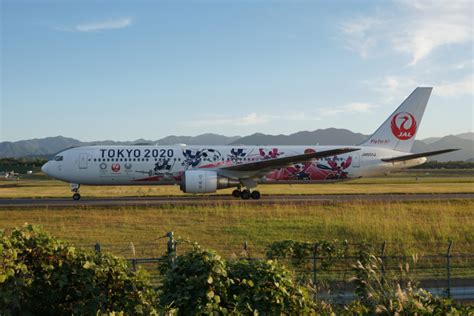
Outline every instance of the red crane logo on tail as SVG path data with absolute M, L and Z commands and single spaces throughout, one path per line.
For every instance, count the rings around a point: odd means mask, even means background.
M 407 112 L 401 112 L 394 115 L 391 121 L 391 128 L 393 135 L 397 138 L 401 140 L 407 140 L 411 138 L 415 135 L 417 126 L 416 120 L 412 114 Z

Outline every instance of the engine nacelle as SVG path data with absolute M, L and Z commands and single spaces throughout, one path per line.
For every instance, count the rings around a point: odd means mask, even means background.
M 238 186 L 241 183 L 237 180 L 226 177 L 220 176 L 215 171 L 209 170 L 195 169 L 197 170 L 189 170 L 184 172 L 181 179 L 180 189 L 186 193 L 211 193 L 215 192 L 219 189 L 234 187 Z

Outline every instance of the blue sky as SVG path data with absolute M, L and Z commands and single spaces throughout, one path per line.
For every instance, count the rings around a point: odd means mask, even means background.
M 473 130 L 473 1 L 204 1 L 143 1 L 16 1 L 2 0 L 1 5 L 1 83 L 0 142 L 61 135 L 86 141 L 109 139 L 119 140 L 156 139 L 169 135 L 196 135 L 207 132 L 229 135 L 246 135 L 256 132 L 275 134 L 334 127 L 371 134 L 417 85 L 433 86 L 434 90 L 418 134 L 419 138 L 467 132 Z

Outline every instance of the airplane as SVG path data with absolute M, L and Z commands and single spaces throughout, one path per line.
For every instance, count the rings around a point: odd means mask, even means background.
M 417 87 L 367 140 L 357 146 L 320 146 L 316 145 L 298 146 L 198 146 L 175 145 L 171 146 L 136 145 L 122 146 L 87 146 L 68 149 L 59 153 L 51 160 L 42 166 L 42 171 L 49 176 L 70 183 L 73 199 L 78 201 L 81 197 L 79 190 L 81 185 L 179 185 L 182 192 L 198 194 L 215 192 L 220 189 L 235 188 L 231 196 L 245 200 L 261 198 L 261 193 L 255 189 L 260 183 L 328 183 L 378 175 L 400 170 L 426 163 L 426 157 L 450 152 L 458 149 L 448 149 L 414 154 L 410 152 L 432 90 L 432 87 Z

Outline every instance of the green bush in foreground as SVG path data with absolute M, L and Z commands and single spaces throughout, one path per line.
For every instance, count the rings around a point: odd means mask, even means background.
M 167 255 L 163 258 L 167 263 L 160 266 L 162 281 L 158 289 L 151 288 L 147 275 L 142 271 L 132 272 L 125 260 L 108 254 L 91 252 L 77 249 L 48 235 L 34 226 L 29 225 L 19 229 L 13 229 L 10 233 L 0 232 L 0 315 L 16 314 L 23 315 L 106 314 L 115 315 L 158 314 L 224 314 L 297 315 L 316 314 L 331 315 L 335 313 L 345 315 L 473 315 L 472 307 L 458 305 L 449 300 L 436 297 L 425 291 L 414 287 L 409 283 L 403 288 L 395 279 L 381 272 L 382 263 L 379 258 L 366 254 L 354 266 L 354 281 L 358 299 L 347 306 L 333 306 L 321 301 L 314 302 L 309 298 L 307 290 L 296 283 L 294 277 L 284 266 L 273 260 L 248 260 L 227 262 L 214 252 L 202 249 L 196 245 L 189 251 L 172 260 Z M 277 245 L 280 252 L 288 253 L 286 244 L 295 249 L 295 244 L 286 242 L 283 248 Z M 292 251 L 288 254 L 300 253 Z
M 166 306 L 176 307 L 179 315 L 219 313 L 246 314 L 253 313 L 266 315 L 307 313 L 312 311 L 312 301 L 308 298 L 306 290 L 295 284 L 292 276 L 286 268 L 271 260 L 239 261 L 229 264 L 218 255 L 211 251 L 201 249 L 196 245 L 192 250 L 178 257 L 165 273 L 161 288 L 160 303 Z
M 218 255 L 211 251 L 202 250 L 196 247 L 194 249 L 184 254 L 177 257 L 175 261 L 164 274 L 164 277 L 160 288 L 161 292 L 160 299 L 161 304 L 178 308 L 180 314 L 185 315 L 197 313 L 204 314 L 215 312 L 228 312 L 233 309 L 228 293 L 228 289 L 233 281 L 228 276 L 225 261 Z
M 263 315 L 298 314 L 302 313 L 306 314 L 313 311 L 313 304 L 307 293 L 306 289 L 295 284 L 294 278 L 286 268 L 275 261 L 269 260 L 254 260 L 252 261 L 241 261 L 230 264 L 229 269 L 229 274 L 233 281 L 230 290 L 234 298 L 237 310 L 248 313 L 251 312 L 257 312 Z
M 155 294 L 143 272 L 133 272 L 129 269 L 125 260 L 108 254 L 91 252 L 74 248 L 66 243 L 59 241 L 36 227 L 29 225 L 21 229 L 15 229 L 9 234 L 2 232 L 0 242 L 0 314 L 7 315 L 11 313 L 55 315 L 66 314 L 96 314 L 96 312 L 123 311 L 128 314 L 148 314 L 153 312 L 156 301 Z

